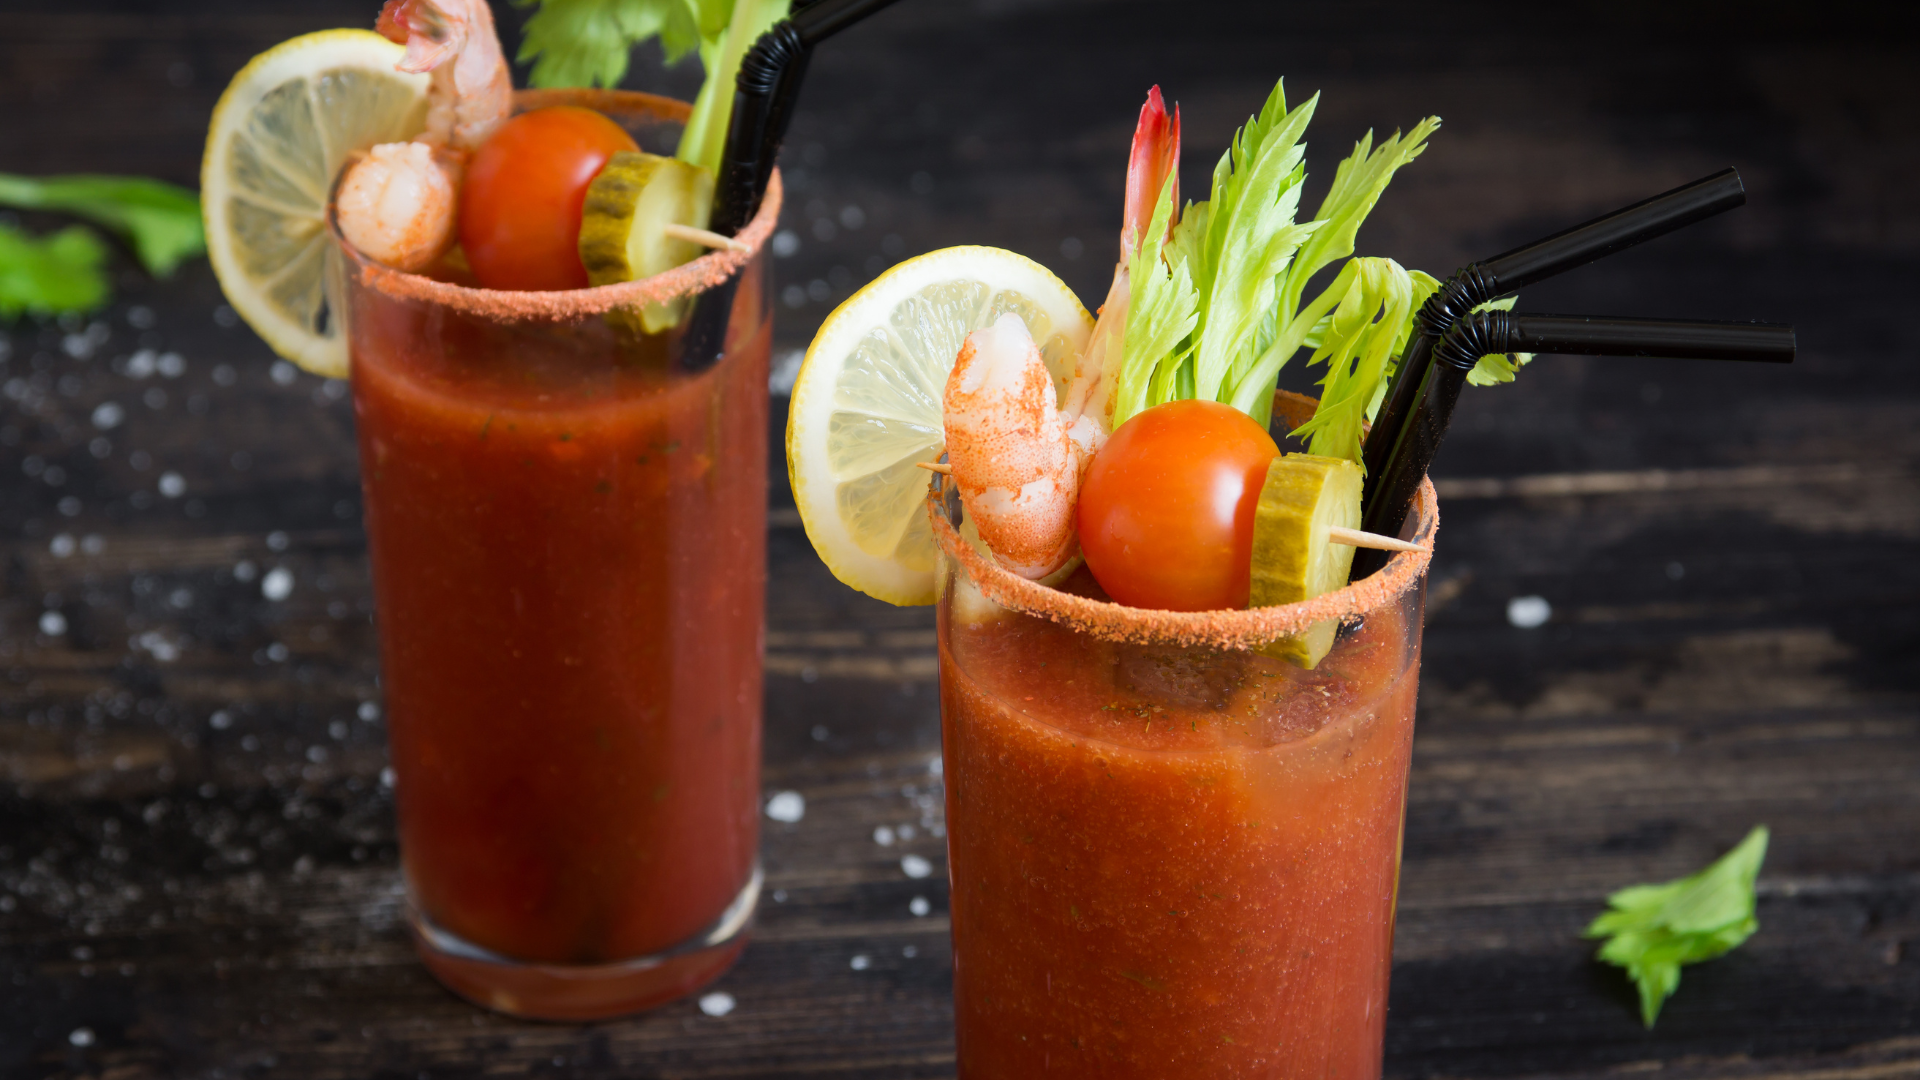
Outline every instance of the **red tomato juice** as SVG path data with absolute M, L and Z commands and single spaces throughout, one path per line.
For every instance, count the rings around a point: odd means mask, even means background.
M 1313 672 L 1250 653 L 1110 643 L 1034 616 L 952 599 L 959 581 L 941 602 L 941 685 L 959 1072 L 965 1078 L 1377 1077 L 1380 1071 L 1401 835 L 1418 672 L 1420 588 L 1366 619 Z M 1099 596 L 1084 570 L 1065 588 Z
M 350 299 L 353 381 L 404 870 L 415 910 L 441 931 L 515 962 L 594 966 L 657 954 L 705 931 L 751 879 L 757 851 L 765 552 L 768 320 L 760 261 L 752 262 L 738 292 L 724 360 L 698 374 L 674 371 L 669 341 L 626 333 L 599 317 L 558 324 L 497 321 L 356 286 Z M 496 1007 L 557 1016 L 555 1010 L 496 993 Z

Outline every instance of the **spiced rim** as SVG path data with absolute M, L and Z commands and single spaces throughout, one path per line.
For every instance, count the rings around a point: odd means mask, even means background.
M 776 168 L 757 214 L 737 236 L 745 250 L 714 250 L 676 268 L 648 278 L 582 289 L 545 291 L 490 290 L 451 283 L 385 266 L 364 256 L 342 237 L 331 205 L 328 210 L 329 229 L 363 285 L 394 298 L 435 304 L 468 314 L 501 320 L 562 321 L 600 315 L 615 310 L 662 303 L 704 292 L 724 283 L 760 254 L 777 226 L 783 198 L 783 184 Z M 685 121 L 691 106 L 674 99 L 633 91 L 567 89 L 519 91 L 514 96 L 516 111 L 567 104 L 590 108 L 615 117 Z
M 1428 569 L 1439 524 L 1436 493 L 1430 478 L 1423 478 L 1415 501 L 1419 524 L 1412 539 L 1425 545 L 1422 551 L 1396 553 L 1379 572 L 1311 600 L 1273 607 L 1186 612 L 1136 608 L 1060 591 L 1014 574 L 980 553 L 957 532 L 944 511 L 940 480 L 936 475 L 927 503 L 933 533 L 943 552 L 960 562 L 981 594 L 1003 607 L 1048 619 L 1103 640 L 1134 644 L 1250 650 L 1299 633 L 1329 619 L 1351 622 L 1386 607 L 1416 585 Z M 1305 402 L 1310 411 L 1313 399 L 1282 392 L 1276 394 L 1276 413 Z

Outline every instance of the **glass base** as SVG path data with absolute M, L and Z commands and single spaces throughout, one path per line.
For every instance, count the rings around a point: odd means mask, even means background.
M 418 953 L 426 967 L 446 987 L 478 1005 L 519 1018 L 562 1021 L 599 1020 L 645 1010 L 685 996 L 719 977 L 744 949 L 764 876 L 757 861 L 746 885 L 710 928 L 677 945 L 649 956 L 599 965 L 569 965 L 521 961 L 494 953 L 446 932 L 409 903 L 408 920 Z

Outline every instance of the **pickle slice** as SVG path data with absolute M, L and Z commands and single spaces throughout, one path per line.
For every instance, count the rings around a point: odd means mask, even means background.
M 1256 511 L 1251 570 L 1250 607 L 1274 606 L 1305 601 L 1346 585 L 1355 548 L 1329 541 L 1330 527 L 1358 528 L 1361 519 L 1362 473 L 1357 464 L 1347 459 L 1295 453 L 1275 458 L 1269 466 Z M 1311 670 L 1331 649 L 1339 626 L 1336 618 L 1316 623 L 1303 634 L 1280 639 L 1260 651 Z
M 678 160 L 640 152 L 620 152 L 613 155 L 591 183 L 584 203 L 578 244 L 580 257 L 594 286 L 646 278 L 677 267 L 705 253 L 702 246 L 665 235 L 664 226 L 676 223 L 705 229 L 710 213 L 714 180 L 710 171 Z M 646 334 L 658 333 L 677 324 L 687 306 L 684 298 L 668 304 L 646 304 L 640 313 L 640 327 Z

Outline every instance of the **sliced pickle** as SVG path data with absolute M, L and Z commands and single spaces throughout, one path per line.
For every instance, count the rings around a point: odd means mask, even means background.
M 581 260 L 595 286 L 645 278 L 670 270 L 704 254 L 706 249 L 692 242 L 668 237 L 663 228 L 670 223 L 705 228 L 709 220 L 714 179 L 710 171 L 678 160 L 640 152 L 615 153 L 588 187 L 578 243 Z M 639 328 L 650 335 L 676 326 L 685 311 L 685 298 L 670 303 L 645 305 L 639 313 Z
M 1275 458 L 1270 464 L 1257 507 L 1252 555 L 1250 607 L 1276 606 L 1308 600 L 1346 585 L 1355 549 L 1329 541 L 1330 527 L 1359 528 L 1361 515 L 1362 473 L 1357 464 L 1346 459 L 1296 453 Z M 1307 632 L 1272 642 L 1260 651 L 1312 670 L 1331 649 L 1339 626 L 1336 618 L 1315 623 Z

